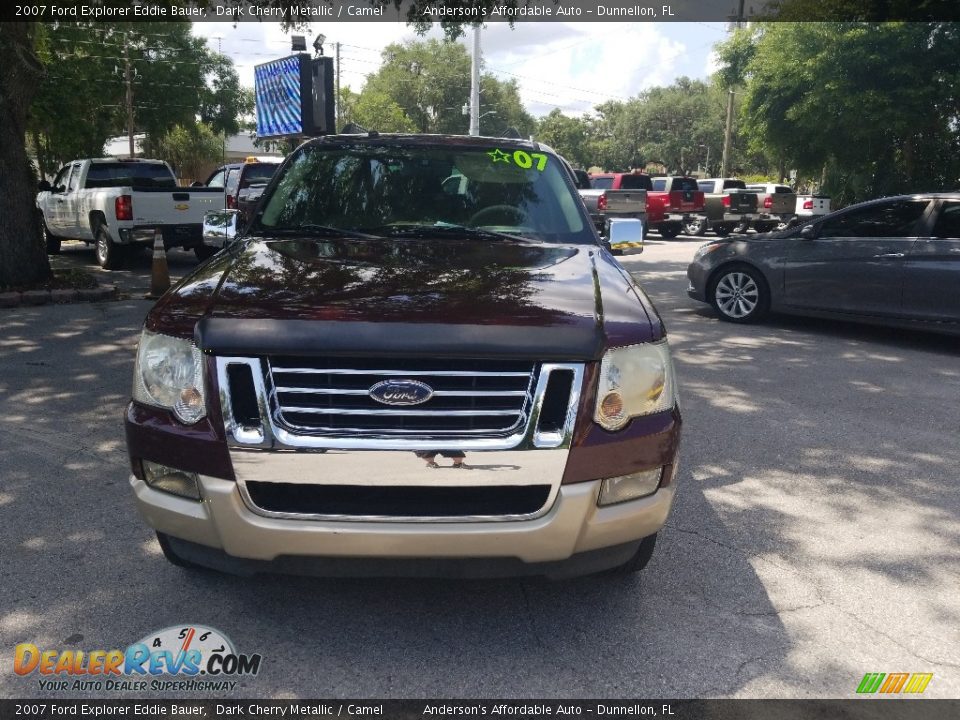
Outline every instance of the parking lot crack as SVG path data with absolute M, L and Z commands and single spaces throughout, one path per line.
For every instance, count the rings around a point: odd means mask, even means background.
M 897 647 L 908 653 L 909 655 L 932 665 L 951 667 L 955 668 L 960 667 L 960 663 L 946 661 L 941 659 L 937 660 L 930 658 L 920 654 L 915 650 L 905 645 L 894 637 L 880 629 L 877 628 L 856 614 L 832 602 L 829 605 L 855 621 L 863 627 L 872 632 L 884 638 Z
M 670 529 L 681 533 L 693 535 L 702 539 L 706 540 L 726 549 L 739 552 L 744 552 L 735 546 L 729 545 L 716 539 L 693 530 L 683 529 L 668 522 L 664 526 Z

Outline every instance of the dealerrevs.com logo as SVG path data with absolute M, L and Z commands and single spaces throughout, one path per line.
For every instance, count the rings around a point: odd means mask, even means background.
M 14 672 L 21 676 L 38 675 L 39 689 L 47 691 L 192 691 L 228 691 L 236 688 L 238 676 L 254 676 L 259 672 L 262 659 L 260 654 L 241 654 L 224 634 L 212 628 L 199 625 L 169 627 L 148 635 L 125 649 L 101 650 L 43 649 L 32 643 L 23 643 L 16 646 L 14 654 Z

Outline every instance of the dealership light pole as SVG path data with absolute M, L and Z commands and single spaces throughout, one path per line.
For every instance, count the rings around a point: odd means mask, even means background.
M 480 57 L 480 26 L 476 24 L 473 28 L 473 41 L 471 57 L 471 84 L 470 107 L 470 120 L 469 135 L 474 136 L 479 136 L 479 109 L 480 103 L 479 96 L 480 92 L 479 83 Z
M 727 177 L 729 164 L 734 102 L 734 91 L 731 87 L 728 91 L 728 99 L 726 116 L 726 120 L 720 177 Z M 738 13 L 735 20 L 736 25 L 736 29 L 741 29 L 744 19 L 744 0 L 739 0 L 738 7 Z

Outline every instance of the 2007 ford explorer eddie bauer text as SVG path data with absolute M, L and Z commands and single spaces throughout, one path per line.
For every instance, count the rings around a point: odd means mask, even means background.
M 681 426 L 673 367 L 663 324 L 647 296 L 600 243 L 562 158 L 534 142 L 492 138 L 368 134 L 321 137 L 303 145 L 277 170 L 244 236 L 199 267 L 164 296 L 147 316 L 137 355 L 133 397 L 126 414 L 126 434 L 137 506 L 156 531 L 168 560 L 240 573 L 285 572 L 331 575 L 572 575 L 615 568 L 639 570 L 646 564 L 671 507 Z

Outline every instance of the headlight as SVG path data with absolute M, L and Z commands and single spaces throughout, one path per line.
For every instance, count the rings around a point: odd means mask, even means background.
M 693 258 L 693 261 L 697 261 L 709 253 L 721 248 L 725 244 L 721 243 L 712 242 L 701 246 L 696 252 Z
M 205 416 L 205 402 L 202 355 L 191 341 L 146 331 L 142 333 L 137 356 L 133 392 L 133 399 L 139 402 L 171 410 L 175 413 L 176 417 L 186 424 L 194 424 Z
M 675 403 L 675 382 L 671 356 L 667 341 L 656 342 L 611 349 L 605 353 L 601 363 L 594 420 L 606 430 L 614 431 L 623 428 L 631 418 L 672 409 Z

